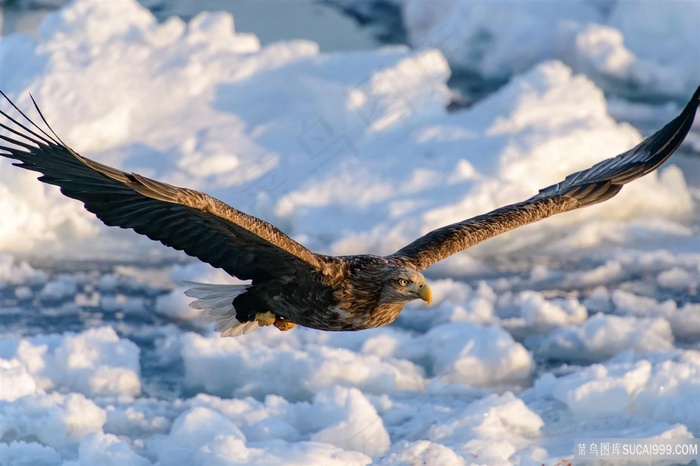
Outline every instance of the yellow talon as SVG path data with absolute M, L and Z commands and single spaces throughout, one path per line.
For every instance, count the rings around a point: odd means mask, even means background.
M 255 321 L 257 321 L 258 325 L 262 327 L 271 325 L 276 323 L 277 318 L 275 314 L 270 312 L 265 312 L 261 313 L 257 313 L 255 317 Z
M 277 328 L 281 331 L 287 331 L 297 326 L 298 325 L 288 320 L 283 318 L 277 317 L 275 321 L 274 322 L 274 326 Z

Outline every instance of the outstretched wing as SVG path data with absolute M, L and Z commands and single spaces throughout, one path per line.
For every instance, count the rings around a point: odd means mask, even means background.
M 437 229 L 421 237 L 390 256 L 394 260 L 422 269 L 487 239 L 524 225 L 538 221 L 552 215 L 599 203 L 611 198 L 619 192 L 623 185 L 652 171 L 664 162 L 679 146 L 691 128 L 700 100 L 700 86 L 680 115 L 657 132 L 632 149 L 617 156 L 600 162 L 590 168 L 570 175 L 563 181 L 543 189 L 538 194 L 523 202 L 506 206 L 482 215 Z
M 86 209 L 94 214 L 107 225 L 130 229 L 197 258 L 242 279 L 255 279 L 324 269 L 324 259 L 293 240 L 272 225 L 257 218 L 239 211 L 212 197 L 195 190 L 180 188 L 132 173 L 123 172 L 81 156 L 61 141 L 51 129 L 34 102 L 35 107 L 52 135 L 34 123 L 11 102 L 4 93 L 0 93 L 27 122 L 13 118 L 0 109 L 5 121 L 0 121 L 0 127 L 7 131 L 6 135 L 0 134 L 0 156 L 19 160 L 14 165 L 44 174 L 38 180 L 61 187 L 62 194 L 83 202 Z

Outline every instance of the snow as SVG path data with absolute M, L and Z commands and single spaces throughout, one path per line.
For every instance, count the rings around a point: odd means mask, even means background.
M 422 440 L 414 442 L 402 442 L 389 454 L 384 456 L 377 464 L 383 465 L 408 466 L 415 464 L 448 464 L 458 466 L 462 466 L 466 464 L 463 458 L 456 453 L 451 449 L 439 443 L 435 443 L 427 440 Z
M 16 261 L 12 254 L 4 253 L 0 255 L 0 281 L 5 284 L 12 284 L 27 283 L 38 284 L 47 282 L 47 277 L 44 272 L 35 269 L 25 261 Z
M 484 327 L 468 323 L 452 323 L 434 327 L 423 336 L 412 341 L 403 343 L 408 357 L 418 359 L 427 357 L 430 362 L 429 366 L 433 374 L 440 374 L 440 379 L 448 383 L 478 386 L 492 386 L 504 383 L 521 381 L 529 377 L 532 366 L 532 358 L 522 345 L 514 341 L 508 333 L 496 326 Z M 424 354 L 415 355 L 419 351 Z
M 68 466 L 86 466 L 98 464 L 108 466 L 130 465 L 137 466 L 147 466 L 151 464 L 149 460 L 137 454 L 124 442 L 114 435 L 97 432 L 92 432 L 85 437 L 81 442 L 78 451 L 78 460 L 64 463 Z
M 435 299 L 431 308 L 410 304 L 392 326 L 355 333 L 325 333 L 298 327 L 286 333 L 269 327 L 239 338 L 222 338 L 188 306 L 184 282 L 239 284 L 234 278 L 125 231 L 105 228 L 75 202 L 0 160 L 0 217 L 0 263 L 0 465 L 280 465 L 551 464 L 571 462 L 575 439 L 587 437 L 699 437 L 700 417 L 700 269 L 698 160 L 678 154 L 659 171 L 629 185 L 614 200 L 513 231 L 439 264 L 427 272 Z M 643 135 L 611 114 L 629 109 L 659 127 L 698 84 L 697 13 L 693 2 L 643 3 L 574 1 L 544 11 L 526 3 L 395 0 L 415 49 L 395 46 L 363 51 L 322 53 L 315 42 L 293 40 L 262 45 L 254 34 L 236 32 L 230 13 L 203 13 L 186 22 L 174 17 L 161 22 L 132 0 L 76 0 L 45 19 L 34 36 L 16 34 L 0 39 L 0 87 L 24 109 L 31 109 L 30 91 L 56 132 L 80 153 L 108 164 L 208 192 L 242 210 L 269 220 L 314 250 L 325 253 L 390 253 L 428 230 L 526 198 L 563 177 L 636 145 Z M 467 109 L 448 112 L 450 74 L 466 70 L 508 82 Z M 662 108 L 627 102 L 624 97 L 664 101 Z M 686 155 L 698 150 L 696 128 L 683 148 Z M 342 0 L 347 7 L 373 4 Z
M 578 417 L 589 419 L 608 418 L 615 416 L 635 415 L 672 424 L 677 423 L 693 431 L 697 431 L 698 423 L 695 409 L 685 409 L 697 398 L 698 378 L 698 361 L 699 355 L 697 351 L 688 351 L 681 354 L 670 353 L 656 356 L 648 360 L 642 359 L 630 352 L 625 352 L 603 364 L 595 364 L 572 374 L 556 379 L 547 374 L 535 383 L 534 390 L 546 391 L 555 399 L 565 403 L 571 412 Z
M 668 350 L 673 348 L 673 337 L 671 327 L 668 321 L 663 319 L 622 317 L 612 315 L 596 314 L 590 318 L 582 325 L 577 327 L 567 326 L 560 327 L 549 333 L 542 338 L 535 337 L 532 342 L 540 356 L 555 360 L 582 361 L 599 361 L 609 358 L 623 350 L 629 348 L 642 352 L 649 352 L 657 350 Z
M 388 252 L 429 229 L 524 198 L 575 171 L 634 145 L 641 137 L 632 127 L 615 123 L 606 111 L 604 96 L 586 77 L 573 75 L 561 62 L 544 62 L 468 111 L 452 114 L 443 109 L 450 93 L 444 84 L 449 72 L 442 55 L 431 49 L 413 55 L 403 48 L 322 56 L 312 42 L 280 43 L 261 48 L 254 36 L 234 33 L 230 15 L 205 13 L 186 24 L 174 17 L 160 25 L 147 12 L 127 2 L 112 2 L 108 8 L 87 0 L 46 19 L 39 31 L 39 43 L 27 45 L 34 73 L 5 75 L 2 86 L 22 106 L 31 90 L 49 120 L 68 106 L 77 110 L 54 124 L 56 131 L 86 155 L 177 184 L 206 190 L 223 200 L 283 226 L 316 249 L 342 254 L 364 250 Z M 57 255 L 123 254 L 140 257 L 151 243 L 133 241 L 119 231 L 98 226 L 76 203 L 66 203 L 57 191 L 36 184 L 31 174 L 3 171 L 0 177 L 9 191 L 0 204 L 18 222 L 1 230 L 7 250 L 23 252 L 49 247 Z M 605 239 L 600 230 L 613 231 L 620 241 L 631 234 L 620 218 L 660 216 L 658 229 L 667 228 L 692 210 L 692 198 L 680 172 L 670 167 L 659 176 L 653 174 L 625 189 L 608 208 L 596 207 L 531 227 L 531 234 L 510 243 L 509 250 L 531 247 L 548 229 L 588 221 L 586 229 L 570 228 L 555 246 L 593 247 Z M 132 27 L 105 28 L 100 15 L 124 14 L 128 4 L 135 11 Z M 6 60 L 27 62 L 27 51 L 10 45 L 25 38 L 12 36 L 4 41 Z M 274 118 L 255 102 L 275 102 Z M 651 203 L 639 193 L 651 190 L 658 194 Z M 170 89 L 187 90 L 180 99 L 171 98 Z M 55 213 L 49 217 L 37 214 L 39 206 Z M 86 240 L 100 236 L 99 250 Z M 291 82 L 296 92 L 290 95 L 282 84 Z M 87 16 L 85 29 L 72 26 Z M 385 158 L 387 152 L 404 154 L 401 158 Z M 101 30 L 99 34 L 87 34 L 92 26 Z M 67 35 L 62 31 L 80 29 L 81 33 Z M 450 184 L 438 180 L 452 173 Z M 328 98 L 320 100 L 319 88 Z
M 663 8 L 652 2 L 576 0 L 536 9 L 533 4 L 504 2 L 491 3 L 466 0 L 398 0 L 402 21 L 411 44 L 418 48 L 437 47 L 457 71 L 477 74 L 487 79 L 502 80 L 527 70 L 546 59 L 560 59 L 576 71 L 587 75 L 607 91 L 637 98 L 672 97 L 681 99 L 697 85 L 697 77 L 700 73 L 700 33 L 696 27 L 700 16 L 700 4 L 683 0 L 672 0 L 664 3 Z M 347 7 L 361 8 L 367 1 L 332 0 Z
M 21 363 L 16 359 L 7 360 L 5 359 L 0 359 L 0 373 L 2 374 L 0 388 L 0 399 L 7 401 L 13 401 L 18 398 L 34 393 L 36 390 L 36 381 Z
M 274 387 L 275 392 L 291 400 L 307 400 L 317 391 L 337 385 L 361 387 L 365 392 L 376 393 L 405 390 L 416 391 L 423 389 L 425 384 L 421 369 L 407 360 L 382 359 L 372 354 L 363 355 L 343 348 L 334 348 L 324 345 L 303 345 L 294 338 L 282 338 L 266 329 L 256 332 L 265 336 L 242 339 L 227 339 L 204 337 L 191 333 L 183 335 L 179 344 L 185 370 L 185 383 L 192 390 L 200 390 L 222 396 L 263 396 L 270 393 L 270 388 Z M 288 379 L 296 379 L 295 383 L 289 383 Z M 286 362 L 280 366 L 280 357 Z
M 89 395 L 136 395 L 140 392 L 139 365 L 139 349 L 133 342 L 119 338 L 112 327 L 100 327 L 87 330 L 79 334 L 49 335 L 17 340 L 4 340 L 1 348 L 8 348 L 7 355 L 10 359 L 7 368 L 14 369 L 10 374 L 26 381 L 26 376 L 31 374 L 30 385 L 36 382 L 37 386 L 45 390 L 64 387 L 73 391 Z M 18 360 L 22 364 L 18 368 L 16 364 Z M 22 367 L 25 371 L 17 373 Z
M 455 413 L 454 420 L 430 428 L 428 435 L 433 440 L 455 445 L 470 457 L 489 464 L 506 462 L 519 452 L 522 447 L 528 443 L 526 439 L 537 437 L 544 423 L 540 416 L 529 409 L 521 400 L 509 392 L 503 395 L 490 395 Z
M 37 393 L 23 397 L 11 403 L 3 402 L 3 408 L 0 417 L 0 432 L 3 439 L 8 441 L 19 440 L 31 440 L 35 439 L 41 444 L 53 447 L 64 446 L 67 442 L 79 440 L 90 433 L 101 429 L 106 419 L 106 413 L 92 401 L 79 393 L 72 393 L 65 395 L 55 392 L 50 394 Z

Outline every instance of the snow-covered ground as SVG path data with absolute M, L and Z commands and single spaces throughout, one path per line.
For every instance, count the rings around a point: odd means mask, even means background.
M 103 227 L 77 204 L 4 160 L 0 162 L 0 315 L 0 465 L 76 465 L 381 464 L 386 465 L 553 464 L 572 459 L 575 439 L 589 437 L 700 437 L 700 221 L 700 139 L 697 124 L 682 149 L 660 171 L 629 185 L 614 200 L 511 232 L 450 259 L 428 271 L 434 295 L 434 307 L 409 306 L 392 327 L 353 333 L 326 333 L 300 328 L 284 333 L 267 328 L 239 338 L 221 338 L 189 308 L 180 283 L 184 280 L 224 283 L 232 279 L 129 232 Z M 202 13 L 186 23 L 176 17 L 160 23 L 133 0 L 79 0 L 45 19 L 34 37 L 18 33 L 0 40 L 0 86 L 22 109 L 30 109 L 30 92 L 59 136 L 84 156 L 205 192 L 274 223 L 316 251 L 335 254 L 392 252 L 425 231 L 525 198 L 569 174 L 633 146 L 643 137 L 633 126 L 615 121 L 603 92 L 671 99 L 653 107 L 617 99 L 614 107 L 660 123 L 673 117 L 698 84 L 695 2 L 683 14 L 668 6 L 653 11 L 659 24 L 653 50 L 643 46 L 639 12 L 621 2 L 579 2 L 541 18 L 532 2 L 522 3 L 503 20 L 500 8 L 473 17 L 487 2 L 442 2 L 451 23 L 481 24 L 494 36 L 489 49 L 455 34 L 460 46 L 489 58 L 478 71 L 505 73 L 510 82 L 467 109 L 448 113 L 450 64 L 459 63 L 446 49 L 396 47 L 324 54 L 310 41 L 288 41 L 261 46 L 257 36 L 235 32 L 230 14 Z M 425 32 L 440 22 L 429 2 L 405 1 L 406 18 L 422 18 Z M 616 57 L 613 35 L 623 36 L 627 69 L 602 67 L 601 47 Z M 572 40 L 605 29 L 599 41 Z M 685 40 L 685 55 L 667 52 Z M 557 45 L 556 53 L 535 48 Z M 532 38 L 512 34 L 535 30 Z M 423 29 L 410 27 L 412 39 Z

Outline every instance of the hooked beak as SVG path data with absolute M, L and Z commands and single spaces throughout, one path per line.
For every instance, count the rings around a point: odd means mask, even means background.
M 417 288 L 417 293 L 416 293 L 419 298 L 423 300 L 427 303 L 427 306 L 430 306 L 432 299 L 432 293 L 431 288 L 426 284 L 424 284 Z

